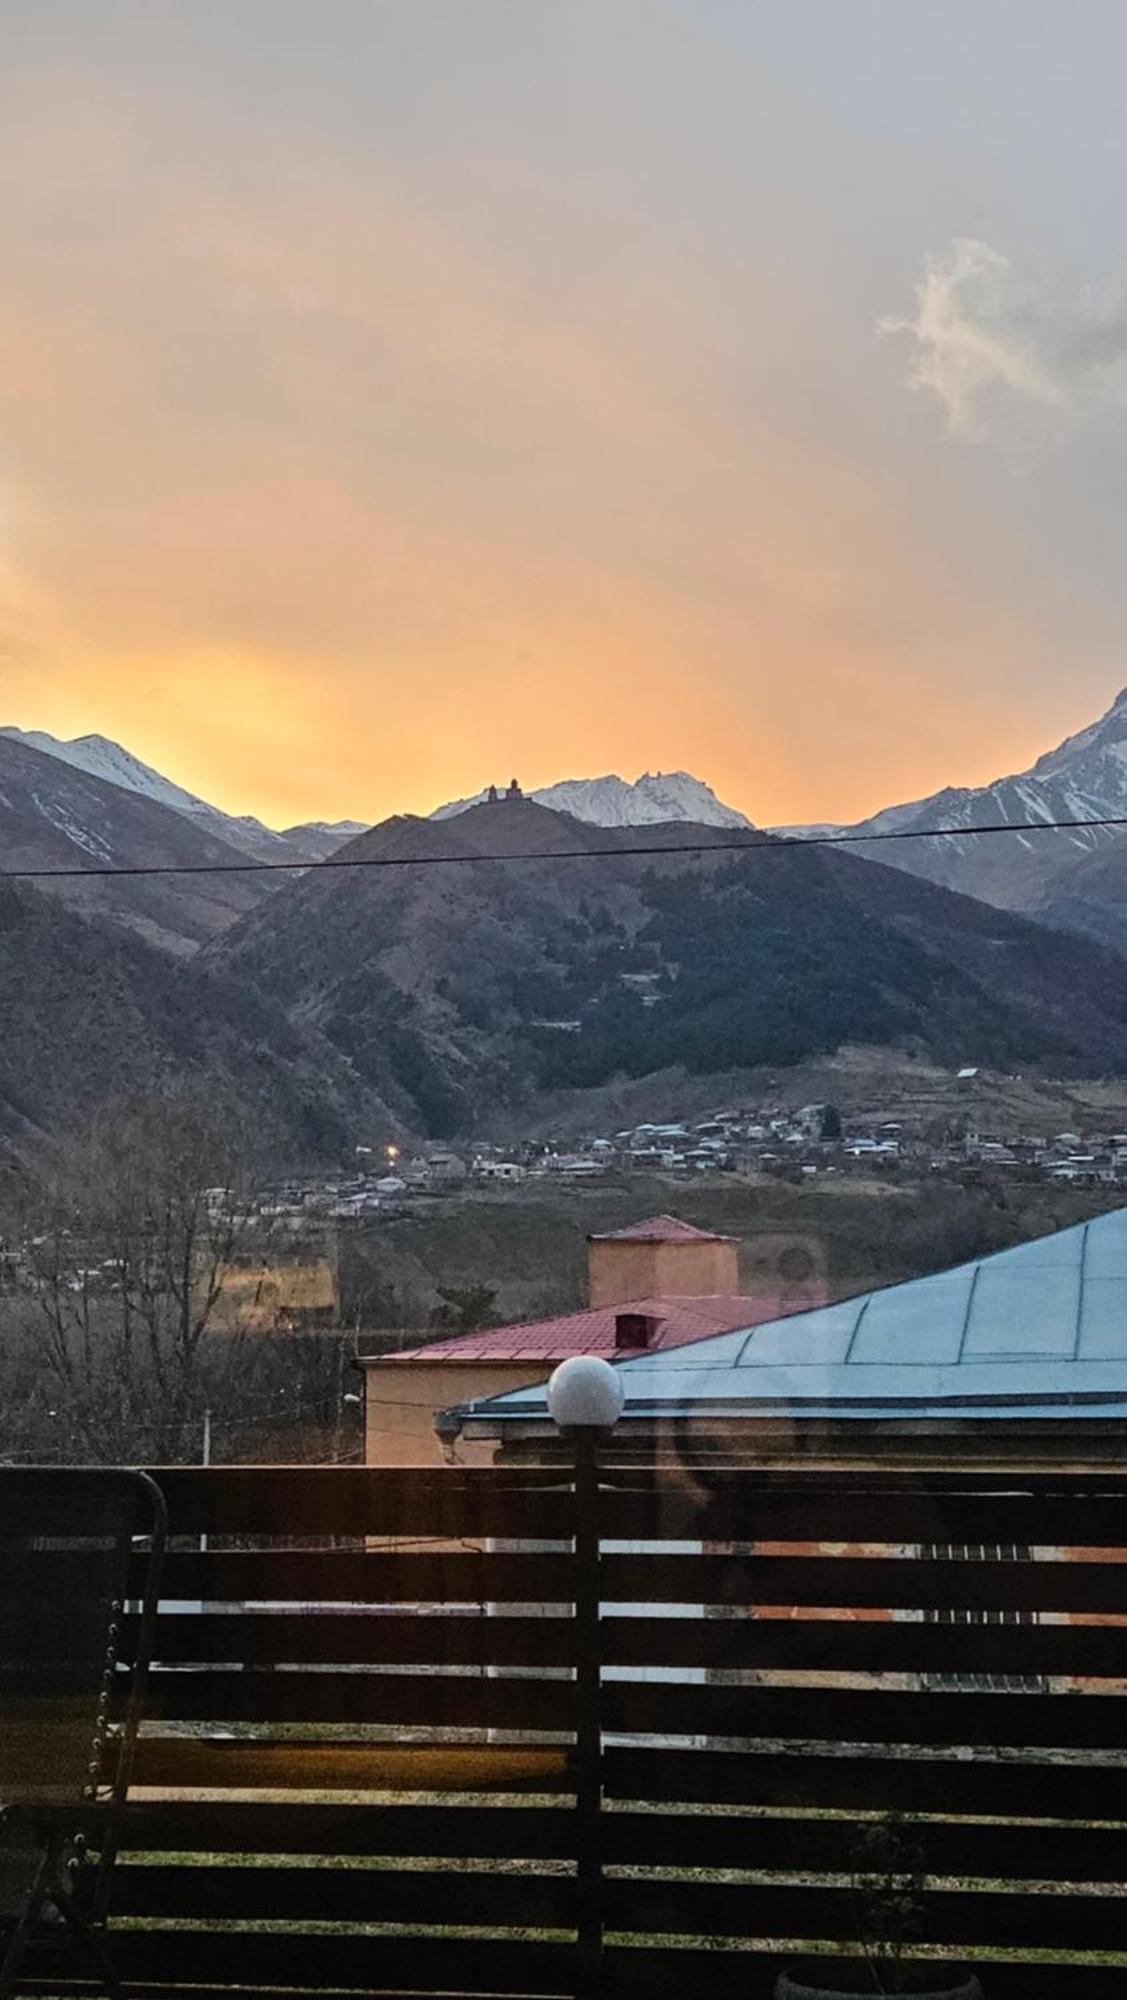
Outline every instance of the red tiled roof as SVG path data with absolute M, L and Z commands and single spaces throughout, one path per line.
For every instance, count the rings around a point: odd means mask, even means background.
M 663 1297 L 621 1302 L 550 1319 L 484 1330 L 433 1342 L 370 1360 L 368 1365 L 375 1368 L 404 1361 L 507 1361 L 551 1364 L 577 1354 L 619 1356 L 680 1346 L 737 1328 L 756 1325 L 781 1317 L 794 1308 L 781 1299 L 739 1296 Z M 647 1348 L 618 1348 L 615 1341 L 616 1321 L 620 1314 L 643 1314 L 661 1322 Z
M 633 1240 L 652 1242 L 708 1241 L 727 1241 L 731 1239 L 710 1231 L 702 1230 L 674 1216 L 661 1214 L 633 1223 L 618 1230 L 593 1235 L 587 1240 L 596 1242 Z

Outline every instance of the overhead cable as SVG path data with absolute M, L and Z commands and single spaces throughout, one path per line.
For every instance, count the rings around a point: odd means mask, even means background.
M 602 859 L 627 859 L 685 854 L 721 854 L 755 852 L 777 855 L 803 849 L 860 846 L 915 840 L 955 840 L 1002 835 L 1024 836 L 1052 832 L 1079 832 L 1127 828 L 1127 816 L 1108 816 L 1083 820 L 1065 819 L 1015 823 L 973 824 L 965 827 L 929 829 L 886 829 L 875 832 L 850 831 L 796 837 L 765 832 L 752 839 L 643 843 L 627 846 L 582 847 L 485 853 L 467 850 L 446 854 L 355 856 L 342 855 L 316 861 L 255 861 L 209 864 L 165 864 L 8 868 L 0 869 L 0 880 L 88 880 L 96 878 L 189 877 L 276 873 L 312 874 L 332 870 L 383 870 L 445 866 Z

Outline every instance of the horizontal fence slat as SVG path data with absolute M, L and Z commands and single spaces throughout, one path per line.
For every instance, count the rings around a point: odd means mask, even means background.
M 124 1982 L 167 1982 L 175 1988 L 192 1985 L 272 1987 L 286 1992 L 332 1986 L 382 1993 L 389 1987 L 438 1994 L 566 1994 L 574 1990 L 574 1947 L 566 1942 L 348 1934 L 191 1929 L 134 1929 L 111 1928 L 110 1941 L 115 1968 Z M 34 1987 L 37 1962 L 48 1976 L 59 1976 L 61 1954 L 47 1952 L 29 1960 L 28 1984 Z M 72 1961 L 78 1980 L 89 1975 L 89 1962 L 76 1954 Z
M 846 1944 L 857 1936 L 857 1900 L 850 1887 L 614 1879 L 605 1884 L 605 1923 L 609 1931 L 723 1936 L 799 1937 Z M 1034 1894 L 951 1891 L 930 1886 L 920 1900 L 913 1942 L 958 1948 L 993 1946 L 1081 1950 L 1122 1949 L 1127 1942 L 1127 1900 L 1091 1894 Z
M 604 1555 L 600 1559 L 600 1596 L 605 1604 L 661 1604 L 1016 1612 L 1048 1611 L 1127 1616 L 1127 1562 L 1010 1562 L 816 1556 Z M 512 1603 L 567 1604 L 575 1597 L 575 1563 L 571 1554 L 549 1551 L 475 1553 L 287 1550 L 172 1553 L 165 1561 L 161 1590 L 165 1602 L 358 1604 L 437 1603 L 484 1605 Z
M 315 1550 L 208 1551 L 170 1553 L 164 1563 L 161 1584 L 163 1602 L 337 1604 L 443 1604 L 481 1606 L 518 1602 L 567 1604 L 575 1597 L 575 1557 L 561 1552 L 414 1552 Z M 133 1571 L 133 1587 L 139 1591 L 142 1572 L 139 1566 Z
M 605 1446 L 600 1455 L 600 1481 L 605 1492 L 647 1496 L 687 1490 L 708 1501 L 731 1497 L 816 1496 L 832 1489 L 845 1502 L 877 1495 L 898 1505 L 920 1495 L 990 1500 L 996 1494 L 1032 1497 L 1049 1504 L 1056 1498 L 1095 1500 L 1127 1497 L 1127 1475 L 1122 1466 L 1074 1462 L 1061 1465 L 1028 1453 L 1024 1463 L 1001 1459 L 993 1463 L 944 1463 L 941 1445 L 937 1454 L 905 1464 L 892 1460 L 805 1462 L 796 1456 L 784 1462 L 757 1462 L 745 1453 L 737 1463 L 712 1465 L 695 1476 L 690 1460 L 618 1463 Z M 519 1467 L 507 1461 L 493 1470 L 518 1480 L 536 1476 L 533 1465 Z M 463 1476 L 482 1476 L 481 1468 L 457 1468 Z M 733 1435 L 744 1435 L 743 1420 L 735 1422 Z M 615 1431 L 610 1442 L 617 1443 L 627 1433 Z
M 604 1952 L 600 1990 L 604 2000 L 680 2000 L 687 1993 L 722 1995 L 748 1994 L 750 2000 L 766 2000 L 773 1990 L 775 1973 L 794 1962 L 795 1953 L 780 1955 L 775 1948 L 752 1950 L 612 1946 Z M 993 1958 L 978 1967 L 989 2000 L 1082 2000 L 1123 2000 L 1124 1967 L 1104 1964 L 1009 1963 Z M 819 1975 L 831 1988 L 836 1968 L 843 1975 L 842 1986 L 851 1971 L 856 1987 L 858 1960 L 819 1959 Z
M 805 1670 L 863 1673 L 892 1672 L 1081 1676 L 1127 1679 L 1127 1626 L 997 1624 L 862 1620 L 839 1617 L 793 1619 L 788 1617 L 656 1618 L 625 1616 L 602 1619 L 600 1627 L 602 1657 L 608 1666 L 702 1667 L 728 1671 L 744 1669 Z
M 176 1735 L 171 1737 L 142 1736 L 137 1747 L 133 1782 L 136 1790 L 273 1791 L 366 1793 L 406 1792 L 536 1794 L 568 1793 L 574 1785 L 565 1749 L 452 1743 L 447 1745 L 349 1744 L 334 1740 L 292 1739 L 280 1742 L 255 1742 Z
M 165 1801 L 131 1804 L 125 1816 L 121 1849 L 132 1853 L 276 1854 L 524 1859 L 567 1859 L 575 1854 L 574 1813 L 556 1806 L 365 1804 L 251 1803 L 212 1800 L 196 1802 Z
M 600 1524 L 604 1538 L 627 1540 L 693 1540 L 707 1543 L 790 1542 L 953 1544 L 1008 1543 L 1027 1546 L 1127 1547 L 1127 1484 L 1102 1479 L 1095 1488 L 1078 1481 L 1078 1490 L 1015 1490 L 1014 1481 L 998 1480 L 992 1488 L 967 1491 L 937 1489 L 931 1480 L 907 1487 L 872 1482 L 867 1489 L 843 1485 L 838 1474 L 823 1474 L 816 1481 L 799 1484 L 781 1479 L 769 1484 L 740 1474 L 712 1477 L 706 1485 L 669 1482 L 645 1490 L 605 1483 L 600 1493 Z
M 1000 1691 L 903 1692 L 884 1688 L 796 1687 L 619 1681 L 605 1684 L 602 1693 L 603 1727 L 610 1732 L 906 1745 L 1050 1747 L 1099 1750 L 1127 1748 L 1127 1697 Z
M 161 1613 L 156 1630 L 154 1658 L 163 1663 L 274 1665 L 325 1664 L 449 1665 L 568 1666 L 575 1662 L 575 1625 L 572 1617 L 469 1615 L 399 1616 L 378 1611 L 344 1613 L 320 1609 L 313 1612 Z M 130 1650 L 135 1643 L 137 1619 L 125 1620 L 124 1644 Z
M 608 1865 L 810 1873 L 848 1874 L 858 1851 L 858 1836 L 873 1825 L 871 1820 L 780 1813 L 689 1815 L 652 1811 L 608 1811 L 602 1822 L 603 1856 Z M 927 1877 L 988 1878 L 1007 1881 L 1116 1882 L 1121 1878 L 1127 1843 L 1127 1823 L 1103 1827 L 992 1824 L 933 1820 L 912 1823 L 911 1840 L 921 1853 Z
M 207 1981 L 150 1981 L 145 1982 L 142 2000 L 212 2000 L 281 2000 L 278 1989 L 240 1981 L 222 1985 Z M 35 1977 L 34 1992 L 44 2000 L 74 2000 L 80 1995 L 96 1996 L 96 2000 L 104 2000 L 105 1990 L 89 1979 L 83 1985 L 77 1970 L 63 1982 L 44 1973 Z M 312 1995 L 314 2000 L 357 2000 L 357 1988 L 335 1989 L 320 1983 L 315 1987 L 286 1987 L 285 2000 L 301 1995 Z M 418 2000 L 418 1990 L 394 1984 L 380 1986 L 377 2000 Z M 438 2000 L 450 2000 L 449 1982 Z M 16 1991 L 26 1991 L 25 1982 Z
M 1127 1626 L 1088 1624 L 1034 1625 L 863 1620 L 838 1617 L 795 1619 L 784 1617 L 629 1617 L 604 1617 L 599 1628 L 605 1665 L 872 1672 L 979 1673 L 1127 1678 Z M 162 1613 L 156 1632 L 155 1658 L 159 1663 L 272 1665 L 333 1664 L 564 1667 L 575 1663 L 575 1625 L 571 1617 L 436 1614 L 428 1617 L 318 1609 L 304 1612 Z M 131 1656 L 138 1620 L 124 1620 L 123 1657 Z
M 494 1483 L 488 1476 L 480 1480 L 440 1468 L 423 1473 L 376 1467 L 223 1467 L 162 1469 L 155 1473 L 167 1500 L 171 1536 L 206 1533 L 218 1536 L 307 1537 L 405 1536 L 413 1539 L 500 1536 L 522 1539 L 567 1539 L 574 1531 L 574 1497 L 563 1484 L 524 1479 L 519 1485 Z
M 940 1610 L 1082 1612 L 1127 1615 L 1127 1563 L 971 1560 L 811 1555 L 763 1556 L 609 1554 L 600 1559 L 600 1596 L 605 1603 L 659 1603 Z
M 200 1672 L 157 1669 L 148 1676 L 145 1711 L 152 1721 L 378 1724 L 400 1723 L 448 1728 L 567 1730 L 574 1725 L 575 1682 L 507 1674 L 503 1679 L 478 1672 L 382 1674 L 376 1671 L 237 1670 L 209 1669 Z
M 432 1866 L 425 1870 L 382 1869 L 369 1867 L 207 1866 L 126 1864 L 114 1870 L 111 1912 L 116 1916 L 243 1921 L 282 1920 L 287 1922 L 392 1923 L 410 1926 L 441 1924 L 499 1928 L 574 1928 L 575 1878 L 479 1870 L 455 1872 Z
M 928 1813 L 1026 1819 L 1117 1820 L 1122 1817 L 1127 1786 L 1125 1769 L 1095 1763 L 1008 1761 L 981 1758 L 841 1755 L 776 1751 L 737 1753 L 720 1750 L 675 1750 L 611 1746 L 602 1753 L 606 1797 L 635 1802 L 716 1804 L 802 1808 L 828 1811 Z

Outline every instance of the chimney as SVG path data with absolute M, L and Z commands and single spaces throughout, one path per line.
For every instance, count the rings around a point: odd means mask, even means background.
M 649 1349 L 655 1342 L 659 1329 L 664 1322 L 655 1315 L 642 1312 L 626 1311 L 615 1314 L 615 1351 L 626 1350 Z
M 671 1217 L 658 1215 L 619 1231 L 588 1237 L 588 1304 L 595 1308 L 672 1297 L 732 1296 L 739 1292 L 738 1245 L 733 1239 L 693 1228 Z

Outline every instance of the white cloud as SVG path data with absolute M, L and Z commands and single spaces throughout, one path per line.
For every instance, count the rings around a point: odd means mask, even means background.
M 978 238 L 956 238 L 942 254 L 928 259 L 916 292 L 916 311 L 912 318 L 881 320 L 878 330 L 904 337 L 912 344 L 912 385 L 939 398 L 952 434 L 974 440 L 1018 416 L 1024 429 L 1035 412 L 1056 428 L 1098 412 L 1127 407 L 1127 305 L 1098 310 L 1088 301 L 1054 300 L 1023 280 L 1005 255 Z

